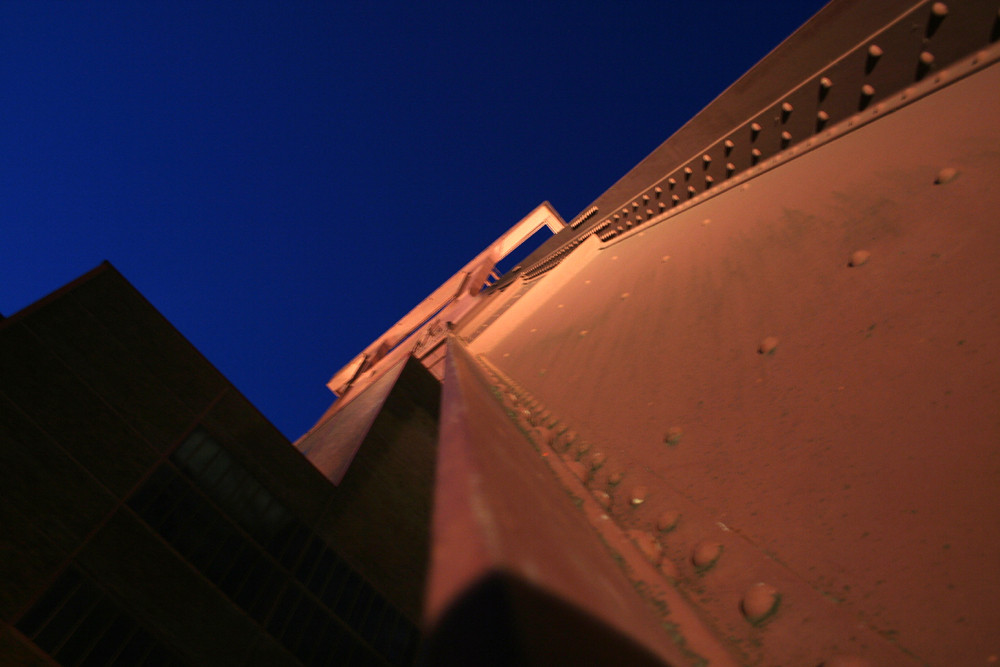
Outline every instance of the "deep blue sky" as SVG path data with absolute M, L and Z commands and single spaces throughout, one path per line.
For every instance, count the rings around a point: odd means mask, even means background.
M 368 2 L 57 2 L 8 0 L 0 4 L 0 311 L 8 315 L 108 259 L 291 439 L 306 431 L 333 399 L 324 384 L 336 370 L 512 224 L 547 198 L 568 221 L 820 8 L 822 0 L 687 2 Z

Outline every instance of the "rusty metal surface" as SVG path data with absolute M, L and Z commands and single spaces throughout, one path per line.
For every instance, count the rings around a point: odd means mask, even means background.
M 554 266 L 588 234 L 597 233 L 606 240 L 718 191 L 720 186 L 738 179 L 779 154 L 829 134 L 829 129 L 840 123 L 858 125 L 886 111 L 886 102 L 904 93 L 904 100 L 911 100 L 957 61 L 996 41 L 1000 30 L 996 0 L 964 0 L 960 2 L 866 2 L 855 0 L 838 0 L 830 4 L 597 199 L 589 211 L 596 207 L 599 212 L 574 237 L 565 233 L 525 260 L 525 276 L 530 278 Z
M 997 177 L 1000 173 L 1000 66 L 992 65 L 808 152 L 788 157 L 721 194 L 602 245 L 592 236 L 470 344 L 607 457 L 589 488 L 611 494 L 611 517 L 624 528 L 653 531 L 664 512 L 680 511 L 680 521 L 660 542 L 679 572 L 678 586 L 696 601 L 715 627 L 752 664 L 816 664 L 842 652 L 860 656 L 875 664 L 989 664 L 1000 654 L 1000 520 L 1000 287 Z M 761 624 L 747 622 L 743 594 L 759 581 L 775 586 L 781 605 Z M 726 545 L 708 570 L 694 562 L 715 544 Z M 649 494 L 638 508 L 628 498 L 641 486 Z M 832 634 L 827 618 L 851 618 Z
M 449 632 L 448 613 L 456 606 L 468 615 L 476 611 L 464 598 L 497 578 L 515 582 L 513 588 L 535 590 L 535 596 L 560 601 L 557 606 L 543 605 L 553 617 L 535 628 L 524 621 L 539 613 L 536 603 L 515 604 L 510 616 L 518 627 L 516 634 L 532 664 L 554 664 L 542 661 L 575 655 L 642 656 L 645 664 L 655 655 L 666 664 L 683 665 L 706 659 L 713 664 L 735 664 L 680 597 L 670 586 L 643 588 L 649 598 L 657 600 L 666 613 L 660 619 L 637 592 L 611 555 L 633 548 L 608 534 L 599 535 L 584 518 L 584 498 L 574 498 L 560 484 L 545 460 L 546 450 L 529 440 L 511 419 L 477 366 L 454 339 L 449 344 L 443 393 L 432 539 L 431 570 L 424 618 L 432 633 Z M 573 637 L 550 635 L 569 613 L 577 621 L 565 628 Z M 451 633 L 434 644 L 457 642 L 461 633 Z M 576 634 L 584 626 L 603 634 L 581 637 Z M 487 626 L 478 629 L 485 641 L 495 629 Z M 587 498 L 589 508 L 597 508 L 593 500 Z M 482 604 L 494 604 L 488 595 Z

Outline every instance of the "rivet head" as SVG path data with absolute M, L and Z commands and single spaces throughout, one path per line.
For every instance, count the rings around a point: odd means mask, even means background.
M 579 479 L 584 480 L 586 479 L 588 472 L 586 466 L 582 463 L 578 461 L 568 461 L 566 465 Z
M 628 292 L 623 292 L 620 296 L 623 300 L 628 298 L 630 295 L 630 293 Z
M 751 130 L 754 134 L 758 133 L 762 131 L 762 126 L 758 123 L 755 122 L 751 124 Z
M 705 154 L 701 157 L 705 165 L 710 164 L 712 160 L 711 156 L 707 154 Z
M 821 110 L 817 114 L 817 119 L 822 122 L 825 122 L 829 120 L 829 114 L 826 112 Z
M 614 486 L 619 484 L 623 481 L 624 477 L 624 473 L 621 471 L 614 471 L 609 475 L 608 480 L 608 484 Z
M 724 547 L 718 542 L 704 541 L 697 544 L 693 550 L 691 559 L 693 564 L 700 569 L 706 569 L 715 563 L 721 555 Z
M 726 149 L 732 149 L 735 147 L 735 143 L 731 140 L 728 139 L 724 141 L 724 145 Z
M 669 445 L 676 445 L 681 439 L 683 435 L 683 429 L 677 426 L 675 426 L 668 429 L 664 438 L 664 442 Z
M 786 142 L 791 141 L 792 137 L 791 133 L 787 131 L 783 131 L 781 134 L 781 139 Z
M 758 623 L 774 614 L 779 606 L 781 597 L 776 588 L 772 585 L 761 582 L 753 585 L 745 592 L 741 602 L 741 609 L 747 620 L 753 623 Z
M 752 156 L 758 158 L 762 156 L 762 152 L 760 149 L 754 148 L 751 152 Z
M 602 467 L 606 461 L 606 455 L 602 452 L 595 452 L 590 458 L 590 467 L 595 470 L 596 470 Z
M 929 66 L 932 65 L 935 59 L 934 55 L 930 52 L 926 51 L 920 52 L 919 59 L 920 63 L 925 66 Z
M 942 18 L 948 15 L 949 9 L 946 3 L 942 2 L 936 2 L 931 6 L 931 11 L 932 15 L 938 18 Z
M 629 501 L 632 506 L 637 506 L 642 504 L 646 499 L 648 495 L 648 488 L 644 486 L 638 486 L 633 488 L 630 494 L 630 499 Z
M 654 192 L 658 195 L 662 193 L 662 189 L 659 185 L 654 188 Z
M 862 85 L 861 91 L 863 96 L 870 97 L 874 96 L 875 92 L 874 87 L 869 84 Z
M 667 577 L 674 580 L 679 579 L 680 574 L 677 566 L 673 561 L 668 558 L 664 558 L 660 561 L 659 566 L 660 572 Z
M 871 254 L 868 250 L 856 250 L 851 256 L 849 262 L 849 267 L 858 267 L 867 263 L 870 258 Z
M 959 174 L 958 170 L 953 167 L 945 167 L 939 171 L 934 182 L 936 184 L 946 184 L 954 180 Z
M 868 55 L 872 58 L 880 58 L 883 54 L 882 48 L 877 45 L 873 44 L 868 48 Z
M 770 336 L 763 339 L 758 346 L 758 353 L 764 355 L 769 355 L 774 353 L 778 345 L 779 340 L 776 337 Z
M 677 510 L 667 510 L 660 514 L 657 519 L 657 529 L 663 532 L 668 532 L 676 528 L 680 518 L 680 512 Z
M 819 82 L 820 86 L 823 90 L 828 90 L 834 85 L 831 79 L 827 77 L 822 77 Z
M 577 444 L 576 451 L 580 454 L 586 454 L 591 448 L 591 443 L 585 440 Z
M 782 112 L 786 114 L 790 114 L 793 110 L 793 105 L 787 102 L 783 102 L 785 103 L 782 103 L 781 108 Z
M 690 167 L 684 167 L 684 169 L 683 170 L 686 175 L 690 176 L 693 172 L 692 168 Z
M 635 201 L 633 202 L 632 203 L 632 208 L 634 209 L 638 209 L 640 205 L 639 204 L 639 203 Z
M 662 557 L 662 547 L 654 535 L 648 532 L 636 529 L 632 529 L 627 531 L 628 536 L 638 548 L 641 553 L 650 561 L 655 565 L 659 563 Z
M 605 491 L 598 490 L 593 493 L 596 500 L 605 508 L 609 508 L 611 504 L 611 496 Z

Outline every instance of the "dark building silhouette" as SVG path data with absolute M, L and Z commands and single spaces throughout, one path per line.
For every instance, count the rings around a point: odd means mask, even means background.
M 386 418 L 372 429 L 367 446 L 338 489 L 330 483 L 109 264 L 104 265 L 0 323 L 0 471 L 2 559 L 0 664 L 120 665 L 231 664 L 410 664 L 415 652 L 424 574 L 437 385 L 419 365 L 408 366 L 387 405 Z M 405 453 L 398 452 L 398 435 L 415 429 Z

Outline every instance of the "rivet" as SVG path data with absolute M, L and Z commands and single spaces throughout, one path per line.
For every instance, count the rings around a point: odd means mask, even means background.
M 863 96 L 868 97 L 873 97 L 875 93 L 874 87 L 869 84 L 862 85 L 861 91 Z
M 734 172 L 736 167 L 732 162 L 726 164 L 726 168 L 727 176 L 731 176 Z
M 819 82 L 820 88 L 820 95 L 821 99 L 825 97 L 826 93 L 832 88 L 833 84 L 832 80 L 827 77 L 822 77 Z
M 573 460 L 566 463 L 567 467 L 580 479 L 585 481 L 588 474 L 588 471 L 584 464 L 578 461 Z
M 706 569 L 715 563 L 721 555 L 724 547 L 718 542 L 704 541 L 699 543 L 694 547 L 691 558 L 693 564 L 699 569 Z
M 661 262 L 665 262 L 669 260 L 670 258 L 670 256 L 669 255 L 665 255 L 661 257 Z
M 929 38 L 935 33 L 949 12 L 948 6 L 943 2 L 935 2 L 932 6 L 925 33 L 925 36 Z
M 689 197 L 692 196 L 696 193 L 696 188 L 693 186 L 688 186 L 687 191 L 689 193 Z
M 678 203 L 680 201 L 680 197 L 679 196 L 675 194 L 676 195 L 672 195 L 671 199 L 674 204 Z
M 659 202 L 658 207 L 662 210 L 666 208 L 666 204 L 663 202 Z
M 586 336 L 589 332 L 588 330 L 582 330 L 579 332 L 579 336 L 582 337 Z
M 706 175 L 705 179 L 706 187 L 712 187 L 710 186 L 714 183 L 714 179 L 711 175 Z
M 637 506 L 645 502 L 648 495 L 648 488 L 644 486 L 637 486 L 630 492 L 630 504 L 633 506 Z
M 595 470 L 596 470 L 602 467 L 606 461 L 606 455 L 601 452 L 595 452 L 590 458 L 590 467 Z
M 684 167 L 683 171 L 686 177 L 688 177 L 693 173 L 693 169 L 691 167 L 687 166 L 685 167 Z
M 680 512 L 676 510 L 667 510 L 660 514 L 657 519 L 657 528 L 662 532 L 670 532 L 677 526 L 680 516 Z
M 726 155 L 728 156 L 735 146 L 734 142 L 728 139 L 724 141 L 724 147 Z
M 935 58 L 933 54 L 927 51 L 923 51 L 919 56 L 920 63 L 928 67 L 933 64 Z
M 794 108 L 790 103 L 784 102 L 781 106 L 781 112 L 782 122 L 786 122 L 788 119 Z
M 792 134 L 787 131 L 783 131 L 781 134 L 781 141 L 783 147 L 787 147 L 789 143 L 790 143 L 792 139 Z
M 597 490 L 593 492 L 593 494 L 596 500 L 605 508 L 609 508 L 611 505 L 611 496 L 606 492 L 601 490 Z
M 624 477 L 624 473 L 621 471 L 613 471 L 609 476 L 607 481 L 609 485 L 615 486 L 619 484 L 623 481 Z
M 662 195 L 662 188 L 658 186 L 657 185 L 654 189 L 654 191 L 658 197 L 661 193 Z
M 702 156 L 702 159 L 703 163 L 706 167 L 711 164 L 712 158 L 710 155 L 706 154 Z
M 638 209 L 639 207 L 639 206 L 638 202 L 634 201 L 632 203 L 632 208 L 634 209 Z
M 668 429 L 664 438 L 664 442 L 669 445 L 677 445 L 683 436 L 683 428 L 675 426 Z
M 627 216 L 629 214 L 629 210 L 627 208 L 623 208 L 621 211 L 621 213 L 623 216 Z
M 861 266 L 868 262 L 871 254 L 868 250 L 856 250 L 851 256 L 848 265 L 851 267 L 856 267 Z
M 671 177 L 672 178 L 668 178 L 668 181 L 669 187 L 673 188 L 676 184 L 676 180 L 675 179 Z
M 646 212 L 647 216 L 652 217 L 654 214 L 653 210 L 651 209 L 646 209 Z
M 659 563 L 662 557 L 662 547 L 657 540 L 655 536 L 648 532 L 637 529 L 631 529 L 626 532 L 628 536 L 638 548 L 641 553 L 651 562 L 655 565 Z
M 763 153 L 758 149 L 755 148 L 751 150 L 751 164 L 757 164 Z
M 756 140 L 757 137 L 762 130 L 762 126 L 758 123 L 755 122 L 750 125 L 751 133 L 751 140 Z
M 829 120 L 829 114 L 822 110 L 817 113 L 817 131 L 821 130 Z
M 578 443 L 576 448 L 577 452 L 582 455 L 587 453 L 591 448 L 591 443 L 585 440 Z
M 753 585 L 745 592 L 741 602 L 741 608 L 747 619 L 752 623 L 758 623 L 776 612 L 781 599 L 777 589 L 772 585 L 760 582 Z
M 774 353 L 779 341 L 777 337 L 770 336 L 763 339 L 758 346 L 758 353 L 764 355 L 769 355 Z
M 869 57 L 874 58 L 880 58 L 883 54 L 883 50 L 878 46 L 873 44 L 868 48 L 868 53 Z
M 946 184 L 954 180 L 959 173 L 958 170 L 952 167 L 945 167 L 939 171 L 934 182 L 936 184 Z
M 640 215 L 637 215 L 636 217 L 636 221 L 641 222 L 643 219 L 644 218 Z M 633 225 L 629 224 L 629 228 L 630 227 Z
M 668 578 L 675 580 L 679 578 L 680 574 L 676 564 L 668 558 L 664 558 L 660 561 L 659 568 L 661 573 Z

